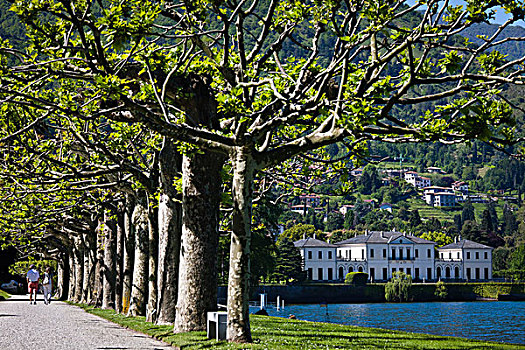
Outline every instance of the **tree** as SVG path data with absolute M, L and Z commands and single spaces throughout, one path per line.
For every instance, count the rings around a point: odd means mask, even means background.
M 284 1 L 218 2 L 214 1 L 157 3 L 148 1 L 108 2 L 61 1 L 30 4 L 20 0 L 12 7 L 27 26 L 27 49 L 15 51 L 3 40 L 0 49 L 2 62 L 15 62 L 10 66 L 2 65 L 0 91 L 5 121 L 9 121 L 6 103 L 28 118 L 21 124 L 12 124 L 5 128 L 13 134 L 52 114 L 58 118 L 72 117 L 87 120 L 111 119 L 129 123 L 140 123 L 164 136 L 196 146 L 205 152 L 215 151 L 226 156 L 231 164 L 232 182 L 232 209 L 230 267 L 228 290 L 228 336 L 230 341 L 247 342 L 251 340 L 248 311 L 252 192 L 256 174 L 300 154 L 317 157 L 315 150 L 342 140 L 349 153 L 363 156 L 367 140 L 381 140 L 386 142 L 431 141 L 455 142 L 478 138 L 500 148 L 516 142 L 510 106 L 497 95 L 505 84 L 522 83 L 523 77 L 512 70 L 524 60 L 506 62 L 498 50 L 484 51 L 498 47 L 495 35 L 476 48 L 449 42 L 451 35 L 490 19 L 492 7 L 502 5 L 513 17 L 500 26 L 502 30 L 523 17 L 523 6 L 513 1 L 504 3 L 481 1 L 465 8 L 416 4 L 408 8 L 403 0 L 382 4 L 370 1 L 351 7 L 337 1 L 295 3 Z M 404 118 L 397 112 L 408 107 L 437 101 L 439 105 L 414 118 Z M 330 46 L 321 50 L 319 45 L 328 35 Z
M 306 273 L 302 267 L 302 258 L 299 251 L 290 240 L 285 239 L 277 243 L 277 256 L 273 278 L 278 281 L 295 282 L 303 282 L 306 278 Z
M 286 230 L 277 238 L 278 245 L 281 241 L 288 240 L 294 242 L 306 238 L 314 238 L 322 240 L 325 240 L 325 236 L 323 232 L 316 229 L 313 225 L 303 224 L 298 224 Z
M 341 213 L 337 212 L 332 212 L 328 214 L 326 223 L 325 224 L 325 231 L 329 232 L 340 229 L 343 229 L 345 220 L 345 218 Z
M 428 232 L 422 233 L 420 237 L 424 239 L 436 242 L 437 246 L 437 247 L 441 247 L 451 243 L 453 242 L 452 238 L 445 233 L 440 231 L 432 231 Z
M 410 211 L 409 218 L 409 222 L 411 227 L 414 228 L 422 224 L 422 221 L 419 214 L 419 212 L 417 209 L 415 210 Z
M 508 235 L 508 236 L 512 235 L 517 228 L 518 228 L 518 224 L 515 217 L 514 213 L 510 210 L 509 206 L 505 204 L 503 208 L 503 216 L 502 231 L 504 235 Z
M 394 272 L 391 280 L 385 284 L 385 299 L 388 301 L 397 301 L 401 302 L 404 301 L 408 301 L 410 296 L 410 291 L 412 284 L 412 277 L 400 271 Z
M 444 300 L 447 296 L 448 294 L 447 289 L 443 281 L 438 281 L 436 284 L 436 288 L 434 294 L 437 297 L 441 300 Z
M 462 210 L 461 217 L 463 223 L 465 223 L 467 221 L 473 221 L 475 222 L 474 208 L 469 200 L 464 205 Z

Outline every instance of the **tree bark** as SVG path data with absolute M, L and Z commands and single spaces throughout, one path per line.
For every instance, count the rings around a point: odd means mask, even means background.
M 117 233 L 116 242 L 116 269 L 115 292 L 115 308 L 116 312 L 121 313 L 123 305 L 122 301 L 123 293 L 122 295 L 123 287 L 123 266 L 124 244 L 125 237 L 124 228 L 124 212 L 123 203 L 119 201 L 117 208 L 117 220 L 116 235 Z
M 133 280 L 130 303 L 128 314 L 130 316 L 144 316 L 146 311 L 148 270 L 149 228 L 147 201 L 146 194 L 142 193 L 135 203 L 135 208 L 133 212 L 132 218 L 135 234 L 135 244 Z
M 158 213 L 159 236 L 158 259 L 158 281 L 157 324 L 173 324 L 175 319 L 175 306 L 177 302 L 179 259 L 182 225 L 182 216 L 181 197 L 174 185 L 175 177 L 181 172 L 182 164 L 182 156 L 176 149 L 174 143 L 170 140 L 164 138 L 164 143 L 160 153 L 159 163 L 160 173 L 160 191 Z
M 147 207 L 148 211 L 148 297 L 146 311 L 146 321 L 155 323 L 157 310 L 157 298 L 158 294 L 157 289 L 157 273 L 158 251 L 158 215 L 156 207 L 149 204 L 151 198 L 148 196 L 148 203 Z
M 133 273 L 134 254 L 135 246 L 135 236 L 134 227 L 132 223 L 132 217 L 134 206 L 134 198 L 129 195 L 126 198 L 124 209 L 124 249 L 123 264 L 122 309 L 122 314 L 127 314 L 129 310 L 131 296 Z
M 96 264 L 95 268 L 94 295 L 94 299 L 92 300 L 92 304 L 97 307 L 100 307 L 102 305 L 102 301 L 104 284 L 103 269 L 104 271 L 104 253 L 103 249 L 104 239 L 103 230 L 103 226 L 101 221 L 99 221 L 99 224 L 96 229 L 97 234 L 96 245 Z
M 74 237 L 74 257 L 75 275 L 74 286 L 75 284 L 73 299 L 74 302 L 78 303 L 82 301 L 83 272 L 84 272 L 83 268 L 84 256 L 84 247 L 82 241 L 79 237 Z
M 202 330 L 206 329 L 206 311 L 216 310 L 217 282 L 217 267 L 218 226 L 221 178 L 220 173 L 224 160 L 224 156 L 210 152 L 203 154 L 195 154 L 191 156 L 185 156 L 183 160 L 183 194 L 182 239 L 180 253 L 179 278 L 179 286 L 174 329 L 175 333 Z
M 68 298 L 69 286 L 69 254 L 63 254 L 61 259 L 58 261 L 57 268 L 57 296 L 58 300 L 65 300 Z
M 116 273 L 116 240 L 117 228 L 115 216 L 116 216 L 116 208 L 112 206 L 104 210 L 104 223 L 103 227 L 104 245 L 104 263 L 102 271 L 103 277 L 102 309 L 115 309 L 115 295 Z
M 252 196 L 252 190 L 255 165 L 252 157 L 245 148 L 237 147 L 231 157 L 233 169 L 232 198 L 233 202 L 232 233 L 230 251 L 230 260 L 227 309 L 228 309 L 227 334 L 227 341 L 243 343 L 252 341 L 249 320 L 249 303 L 250 253 Z
M 85 247 L 84 251 L 83 260 L 84 268 L 82 292 L 82 303 L 89 303 L 93 300 L 94 292 L 95 271 L 96 265 L 95 259 L 96 251 L 96 241 L 95 237 L 93 233 L 89 234 L 85 233 L 83 237 Z
M 73 238 L 72 241 L 72 246 L 69 254 L 68 255 L 68 259 L 67 263 L 69 267 L 68 272 L 68 286 L 67 291 L 68 289 L 67 299 L 71 301 L 75 300 L 74 299 L 75 289 L 75 271 L 76 271 L 75 267 L 74 250 L 75 250 L 74 245 Z

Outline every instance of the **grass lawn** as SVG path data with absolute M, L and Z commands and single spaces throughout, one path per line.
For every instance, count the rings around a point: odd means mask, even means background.
M 9 299 L 11 295 L 6 292 L 2 290 L 0 290 L 0 300 L 7 299 Z
M 324 323 L 318 323 L 280 318 L 251 315 L 250 320 L 254 342 L 250 344 L 232 344 L 222 341 L 208 340 L 204 331 L 179 334 L 173 334 L 171 326 L 157 326 L 145 321 L 145 317 L 128 317 L 117 314 L 111 310 L 96 309 L 90 306 L 75 304 L 81 307 L 86 311 L 99 316 L 126 327 L 149 335 L 183 349 L 338 349 L 470 349 L 525 349 L 522 345 L 475 341 L 461 338 L 439 336 L 341 325 Z

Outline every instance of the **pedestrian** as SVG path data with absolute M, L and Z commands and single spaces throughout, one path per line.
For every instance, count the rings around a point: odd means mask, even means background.
M 52 285 L 52 276 L 51 267 L 48 266 L 44 272 L 42 285 L 43 289 L 44 300 L 44 304 L 48 305 L 51 301 Z
M 40 278 L 40 275 L 34 264 L 31 264 L 28 272 L 26 277 L 28 285 L 30 304 L 36 304 L 37 295 L 39 278 Z M 34 293 L 34 303 L 33 300 L 33 291 Z

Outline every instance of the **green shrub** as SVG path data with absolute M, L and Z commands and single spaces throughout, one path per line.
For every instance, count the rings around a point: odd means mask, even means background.
M 439 281 L 436 284 L 436 288 L 434 293 L 436 297 L 437 297 L 442 300 L 443 300 L 447 297 L 448 293 L 447 289 L 444 283 L 445 282 Z
M 345 279 L 345 283 L 354 285 L 363 286 L 367 284 L 368 276 L 368 274 L 363 272 L 351 272 L 346 275 Z
M 385 285 L 385 299 L 388 301 L 400 301 L 400 302 L 409 300 L 410 291 L 412 284 L 412 278 L 411 276 L 397 270 L 393 275 L 392 279 Z

